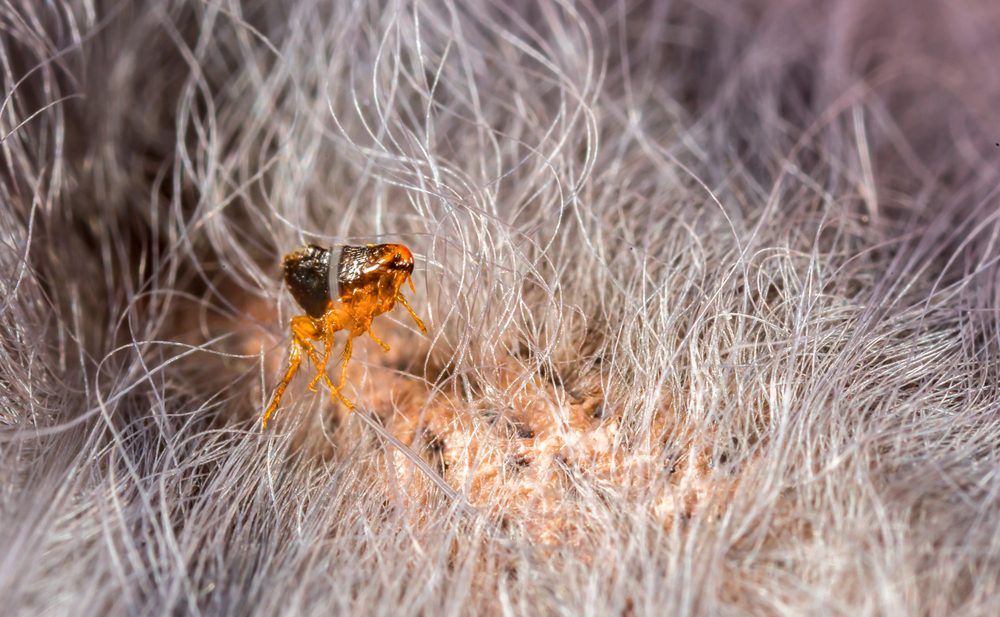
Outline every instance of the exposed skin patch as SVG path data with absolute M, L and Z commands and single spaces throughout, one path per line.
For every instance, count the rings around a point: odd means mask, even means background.
M 667 528 L 688 521 L 702 501 L 719 502 L 720 491 L 732 493 L 731 479 L 721 477 L 712 457 L 713 431 L 684 425 L 670 407 L 664 407 L 653 424 L 655 437 L 631 446 L 624 443 L 618 410 L 601 396 L 587 396 L 574 402 L 550 384 L 537 385 L 540 391 L 512 399 L 508 409 L 473 409 L 450 393 L 429 399 L 425 382 L 398 374 L 365 388 L 365 398 L 373 403 L 388 430 L 434 467 L 449 485 L 461 492 L 481 512 L 504 527 L 515 526 L 541 546 L 586 545 L 589 535 L 583 525 L 589 500 L 576 498 L 583 492 L 603 491 L 617 499 L 641 498 L 648 505 L 651 517 Z M 422 502 L 433 498 L 434 490 L 403 452 L 395 451 L 389 468 L 395 472 L 398 484 L 409 498 Z M 597 418 L 594 411 L 600 406 L 606 407 Z

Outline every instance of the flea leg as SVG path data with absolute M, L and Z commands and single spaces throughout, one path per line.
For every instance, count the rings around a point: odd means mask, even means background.
M 273 393 L 271 402 L 264 414 L 262 420 L 262 426 L 266 428 L 267 421 L 272 414 L 277 408 L 281 398 L 288 384 L 291 380 L 301 364 L 301 349 L 303 345 L 308 346 L 308 342 L 301 340 L 298 334 L 294 334 L 294 340 L 291 351 L 289 366 L 284 377 Z
M 381 346 L 385 352 L 389 352 L 390 348 L 383 342 L 377 338 L 369 327 L 367 330 L 367 332 L 375 342 Z
M 317 374 L 310 383 L 310 390 L 315 391 L 315 386 L 321 378 L 333 389 L 332 382 L 326 378 L 325 369 L 328 363 L 334 344 L 334 334 L 338 331 L 344 328 L 345 321 L 349 320 L 349 316 L 342 311 L 333 308 L 326 313 L 322 319 L 320 328 L 316 333 L 316 340 L 323 339 L 325 346 L 322 361 L 317 363 Z M 343 400 L 337 392 L 336 395 Z
M 318 368 L 319 374 L 325 374 L 321 367 L 326 363 L 319 360 L 312 345 L 309 340 L 320 340 L 320 330 L 313 319 L 304 315 L 292 318 L 290 327 L 293 337 L 289 366 L 284 377 L 273 393 L 271 402 L 263 415 L 262 424 L 265 428 L 268 419 L 278 407 L 280 400 L 288 385 L 302 363 L 302 353 L 304 352 Z
M 311 392 L 316 392 L 316 387 L 315 387 L 319 380 L 325 376 L 325 367 L 328 361 L 330 353 L 331 344 L 328 342 L 325 347 L 324 353 L 321 360 L 313 357 L 314 362 L 316 365 L 317 372 L 308 386 Z
M 321 378 L 326 377 L 325 369 L 330 356 L 334 341 L 333 335 L 335 330 L 327 326 L 325 334 L 324 341 L 325 346 L 322 361 L 316 365 L 317 373 L 309 384 L 309 389 L 315 393 L 315 386 Z
M 351 314 L 343 310 L 337 309 L 332 309 L 325 315 L 326 323 L 326 351 L 324 359 L 324 367 L 334 343 L 334 333 L 349 327 L 354 322 Z M 349 410 L 353 410 L 353 405 L 341 394 L 341 390 L 344 386 L 346 366 L 351 354 L 351 337 L 349 336 L 345 346 L 344 363 L 341 372 L 339 385 L 335 386 L 327 376 L 324 369 L 323 376 L 326 383 L 331 390 L 331 403 L 335 398 L 340 400 Z
M 320 376 L 331 390 L 331 402 L 335 399 L 339 399 L 349 410 L 353 410 L 353 404 L 349 402 L 346 398 L 344 398 L 340 391 L 341 388 L 335 385 L 329 377 L 324 371 Z
M 334 398 L 338 399 L 348 408 L 348 412 L 353 410 L 353 404 L 346 399 L 341 393 L 339 388 L 334 387 L 331 381 L 327 378 L 328 385 L 331 387 L 332 392 L 331 399 L 331 403 Z
M 323 340 L 323 334 L 326 329 L 323 323 L 306 315 L 293 317 L 290 326 L 297 343 L 313 362 L 317 370 L 317 376 L 309 383 L 309 389 L 315 392 L 315 385 L 323 372 L 328 359 L 329 349 L 325 350 L 323 360 L 318 358 L 312 345 L 306 339 L 317 341 Z
M 396 301 L 400 302 L 404 306 L 419 328 L 420 328 L 421 332 L 426 333 L 426 328 L 423 322 L 420 320 L 402 295 L 402 294 L 397 292 L 396 297 Z M 412 279 L 410 282 L 412 288 Z
M 332 392 L 331 401 L 338 398 L 349 410 L 353 410 L 353 404 L 344 398 L 340 392 L 340 388 L 335 385 L 325 371 L 318 373 L 313 382 L 322 379 Z
M 332 390 L 331 401 L 338 398 L 349 410 L 353 410 L 353 405 L 341 394 L 341 390 L 344 386 L 346 379 L 346 368 L 351 355 L 352 347 L 352 343 L 349 337 L 344 348 L 343 364 L 340 376 L 340 381 L 339 385 L 334 385 L 324 372 L 323 376 L 328 386 Z
M 339 385 L 335 388 L 339 391 L 342 387 L 343 389 L 346 379 L 346 371 L 352 352 L 352 339 L 348 338 L 343 356 L 343 363 L 341 372 Z

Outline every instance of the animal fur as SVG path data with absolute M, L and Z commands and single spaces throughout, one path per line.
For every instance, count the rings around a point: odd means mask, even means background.
M 0 595 L 5 615 L 548 615 L 995 615 L 1000 587 L 1000 8 L 986 0 L 373 1 L 56 0 L 6 3 L 0 9 L 0 60 L 5 96 L 0 116 Z M 352 416 L 325 391 L 309 392 L 306 365 L 265 431 L 259 417 L 287 361 L 288 320 L 298 310 L 281 284 L 280 258 L 303 244 L 402 242 L 417 256 L 415 310 L 429 325 L 422 337 L 400 307 L 372 325 L 392 351 L 357 343 L 345 394 L 358 405 Z

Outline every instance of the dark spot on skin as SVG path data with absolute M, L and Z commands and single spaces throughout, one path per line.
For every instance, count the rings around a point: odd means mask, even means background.
M 511 457 L 509 461 L 511 466 L 516 469 L 523 469 L 527 467 L 531 464 L 531 460 L 522 454 L 516 454 Z
M 447 471 L 449 466 L 445 460 L 443 455 L 446 448 L 444 440 L 440 435 L 436 434 L 429 430 L 425 430 L 422 435 L 421 438 L 425 445 L 427 454 L 426 458 L 428 462 L 437 467 L 438 472 L 443 473 Z
M 529 439 L 535 436 L 534 431 L 514 409 L 508 408 L 505 410 L 496 410 L 483 413 L 484 417 L 492 423 L 500 423 L 498 426 L 509 436 L 515 435 L 521 439 Z
M 622 613 L 623 617 L 631 617 L 634 613 L 634 600 L 630 597 L 626 598 Z
M 676 474 L 678 470 L 678 466 L 679 462 L 677 453 L 670 453 L 666 458 L 665 463 L 665 467 L 670 475 Z
M 431 451 L 436 453 L 440 453 L 444 451 L 445 447 L 444 441 L 442 440 L 440 436 L 429 431 L 425 431 L 423 438 L 427 448 Z

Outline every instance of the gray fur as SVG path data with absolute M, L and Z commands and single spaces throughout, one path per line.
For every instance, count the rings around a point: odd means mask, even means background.
M 286 2 L 57 0 L 3 5 L 0 207 L 0 592 L 4 615 L 288 614 L 994 615 L 1000 605 L 1000 192 L 1000 8 L 984 0 L 816 0 L 647 2 L 290 0 Z M 280 282 L 280 258 L 301 243 L 404 242 L 417 256 L 415 311 L 429 322 L 425 339 L 399 308 L 383 320 L 399 360 L 382 367 L 380 352 L 356 344 L 358 416 L 338 425 L 327 395 L 308 392 L 300 375 L 282 400 L 282 421 L 262 432 L 258 418 L 281 371 L 294 307 Z M 538 509 L 505 510 L 501 484 L 474 499 L 472 483 L 452 484 L 367 414 L 391 420 L 416 398 L 375 404 L 394 375 L 432 406 L 444 400 L 484 436 L 513 407 L 545 410 L 561 439 L 572 433 L 561 413 L 578 397 L 597 396 L 599 425 L 615 422 L 610 468 L 551 459 L 565 483 L 555 503 L 575 531 L 549 537 L 532 532 Z M 498 450 L 529 438 L 496 434 L 483 442 Z M 420 463 L 408 477 L 397 461 Z

